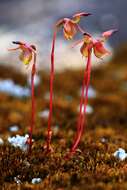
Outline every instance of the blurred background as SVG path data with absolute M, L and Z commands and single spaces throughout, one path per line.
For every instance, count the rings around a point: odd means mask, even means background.
M 118 28 L 119 32 L 115 35 L 108 41 L 107 46 L 111 51 L 119 47 L 127 41 L 127 31 L 126 18 L 127 0 L 68 0 L 70 1 L 62 0 L 24 0 L 20 1 L 16 0 L 0 0 L 0 11 L 1 15 L 0 20 L 0 59 L 2 63 L 7 64 L 13 64 L 17 66 L 21 66 L 17 54 L 8 52 L 7 49 L 15 46 L 10 43 L 14 40 L 20 40 L 25 41 L 29 43 L 36 44 L 38 49 L 38 63 L 39 69 L 49 69 L 50 65 L 50 53 L 53 30 L 54 23 L 59 19 L 65 17 L 69 17 L 77 12 L 83 11 L 92 13 L 92 16 L 90 16 L 81 20 L 81 26 L 95 36 L 100 35 L 103 31 L 114 28 Z M 68 42 L 63 39 L 62 33 L 60 33 L 57 39 L 56 58 L 56 69 L 59 70 L 66 68 L 75 68 L 84 66 L 82 57 L 79 51 L 79 47 L 72 49 L 70 47 L 73 42 Z M 100 60 L 96 60 L 94 61 L 100 62 Z M 19 64 L 14 63 L 19 61 Z M 76 37 L 79 39 L 81 36 Z

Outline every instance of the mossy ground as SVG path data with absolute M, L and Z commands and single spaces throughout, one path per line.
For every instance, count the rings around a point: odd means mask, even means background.
M 126 59 L 122 59 L 126 52 L 126 47 L 123 55 L 119 51 L 117 56 L 108 64 L 102 65 L 92 71 L 91 83 L 92 87 L 98 92 L 96 98 L 90 99 L 89 104 L 93 107 L 94 111 L 93 113 L 87 115 L 87 126 L 76 154 L 69 160 L 65 160 L 64 156 L 71 146 L 76 131 L 77 113 L 77 108 L 79 104 L 79 91 L 82 85 L 83 71 L 66 71 L 55 76 L 54 91 L 53 117 L 52 126 L 54 134 L 52 140 L 54 151 L 52 154 L 46 154 L 43 148 L 46 139 L 47 119 L 38 117 L 38 113 L 43 110 L 48 109 L 49 105 L 49 101 L 45 98 L 45 94 L 49 91 L 49 78 L 48 74 L 40 72 L 41 84 L 36 89 L 36 108 L 37 112 L 36 117 L 36 124 L 33 136 L 34 140 L 31 156 L 23 152 L 19 149 L 11 146 L 7 143 L 7 137 L 17 134 L 23 135 L 27 133 L 29 128 L 31 101 L 29 98 L 21 99 L 15 98 L 6 94 L 0 93 L 0 135 L 4 140 L 4 145 L 0 147 L 0 189 L 5 190 L 29 190 L 33 189 L 40 190 L 116 190 L 127 190 L 127 160 L 120 161 L 112 155 L 120 147 L 124 148 L 127 152 L 127 68 Z M 17 84 L 26 85 L 26 77 L 11 69 L 1 66 L 0 69 L 0 78 L 12 78 Z M 9 126 L 16 124 L 20 127 L 19 132 L 9 132 Z M 42 180 L 42 182 L 36 185 L 31 184 L 31 179 L 39 176 Z M 14 177 L 20 180 L 21 184 L 16 184 Z

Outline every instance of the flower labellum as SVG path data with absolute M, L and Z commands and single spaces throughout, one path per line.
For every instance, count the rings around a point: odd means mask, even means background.
M 94 53 L 94 54 L 97 58 L 101 58 L 105 55 L 107 54 L 111 54 L 112 53 L 108 51 L 104 46 L 105 39 L 106 41 L 110 36 L 116 32 L 118 31 L 115 29 L 112 30 L 109 30 L 105 32 L 103 32 L 100 39 L 93 39 L 91 35 L 87 33 L 82 34 L 84 35 L 84 36 L 82 40 L 83 43 L 80 49 L 81 54 L 87 58 L 88 56 L 89 49 L 92 54 L 92 49 Z
M 63 32 L 65 39 L 69 40 L 73 38 L 76 34 L 79 29 L 82 33 L 82 31 L 84 32 L 79 26 L 78 24 L 81 18 L 81 17 L 85 16 L 83 17 L 91 15 L 90 13 L 81 12 L 81 13 L 74 14 L 72 17 L 72 19 L 68 18 L 64 18 L 59 20 L 56 24 L 56 27 L 63 27 Z
M 35 54 L 36 48 L 34 45 L 30 45 L 23 42 L 18 41 L 14 41 L 11 43 L 19 45 L 18 47 L 13 49 L 9 49 L 9 51 L 14 51 L 19 49 L 20 51 L 21 49 L 21 55 L 20 53 L 19 58 L 25 65 L 29 65 L 30 61 L 31 62 L 33 55 L 34 52 Z

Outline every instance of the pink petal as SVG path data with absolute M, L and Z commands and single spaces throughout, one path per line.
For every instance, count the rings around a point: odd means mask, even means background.
M 32 52 L 28 50 L 26 50 L 24 51 L 23 49 L 19 57 L 22 62 L 26 65 L 28 65 L 32 59 Z
M 81 54 L 87 58 L 89 54 L 89 50 L 92 51 L 92 44 L 83 43 L 83 44 L 80 49 Z
M 95 56 L 98 58 L 100 58 L 107 54 L 111 54 L 111 52 L 110 52 L 106 49 L 105 48 L 102 42 L 100 41 L 98 41 L 94 43 L 93 47 Z
M 102 33 L 102 36 L 105 40 L 109 38 L 110 36 L 118 31 L 117 29 L 111 29 L 113 30 L 109 30 Z
M 83 37 L 84 41 L 84 42 L 88 44 L 93 42 L 91 35 L 87 33 L 85 33 L 83 34 L 84 38 Z
M 59 27 L 63 25 L 64 23 L 64 19 L 60 19 L 56 24 L 56 27 Z
M 72 18 L 73 18 L 73 22 L 78 23 L 80 20 L 82 16 L 88 16 L 92 14 L 89 13 L 82 12 L 74 14 Z
M 73 15 L 73 18 L 78 17 L 87 16 L 91 15 L 91 13 L 81 12 L 79 13 L 77 13 Z
M 68 22 L 67 20 L 63 26 L 64 28 L 63 33 L 64 31 L 64 34 L 65 38 L 68 39 L 72 39 L 77 32 L 77 25 L 75 24 L 70 20 L 68 20 Z

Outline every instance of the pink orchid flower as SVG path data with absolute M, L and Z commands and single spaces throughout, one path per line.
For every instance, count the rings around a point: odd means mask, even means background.
M 7 50 L 12 51 L 21 50 L 21 52 L 19 56 L 19 58 L 24 64 L 29 66 L 29 65 L 32 60 L 33 57 L 33 61 L 31 75 L 31 95 L 32 99 L 31 106 L 31 120 L 29 134 L 29 140 L 28 138 L 29 146 L 29 153 L 31 153 L 32 143 L 32 138 L 33 130 L 35 123 L 35 103 L 34 86 L 34 78 L 36 71 L 36 46 L 34 45 L 30 45 L 26 43 L 18 41 L 14 41 L 11 43 L 18 45 L 18 47 L 17 48 L 9 49 Z
M 29 65 L 29 64 L 31 61 L 34 53 L 35 55 L 36 53 L 36 47 L 34 45 L 30 45 L 23 42 L 15 41 L 13 41 L 13 44 L 17 44 L 19 46 L 17 48 L 9 49 L 9 51 L 21 50 L 21 55 L 20 53 L 19 58 L 25 65 Z
M 87 58 L 88 56 L 89 49 L 91 53 L 93 49 L 94 54 L 97 58 L 101 58 L 105 55 L 107 54 L 111 54 L 111 52 L 110 52 L 104 47 L 104 43 L 111 35 L 117 31 L 116 29 L 113 30 L 109 30 L 101 34 L 103 35 L 99 38 L 101 39 L 97 39 L 97 40 L 92 38 L 92 36 L 87 33 L 84 33 L 84 37 L 80 42 L 80 43 L 83 42 L 83 43 L 80 49 L 81 54 Z
M 82 32 L 85 32 L 79 27 L 78 23 L 80 22 L 82 16 L 83 17 L 91 15 L 90 13 L 81 12 L 81 13 L 74 14 L 72 17 L 72 19 L 68 18 L 64 18 L 60 20 L 56 23 L 56 27 L 58 28 L 63 27 L 63 32 L 65 39 L 69 40 L 73 38 L 76 34 L 78 31 L 78 30 Z
M 50 107 L 49 111 L 48 124 L 47 141 L 47 145 L 45 146 L 48 152 L 52 151 L 51 144 L 52 131 L 51 129 L 52 111 L 53 94 L 53 90 L 54 72 L 54 60 L 55 44 L 57 32 L 60 28 L 63 28 L 63 34 L 65 38 L 65 39 L 69 40 L 73 38 L 76 35 L 77 31 L 84 33 L 84 29 L 83 31 L 78 24 L 82 16 L 83 17 L 91 15 L 90 13 L 81 12 L 73 15 L 72 19 L 68 18 L 64 18 L 59 20 L 55 25 L 54 31 L 52 44 L 51 57 L 51 63 L 50 80 L 50 103 L 49 107 Z
M 82 88 L 82 90 L 80 102 L 80 109 L 78 121 L 77 130 L 76 136 L 73 144 L 69 154 L 66 156 L 68 157 L 72 155 L 76 150 L 82 136 L 84 129 L 85 126 L 84 125 L 86 121 L 86 115 L 85 117 L 86 112 L 86 108 L 88 100 L 88 91 L 90 79 L 91 73 L 91 57 L 92 51 L 97 58 L 101 58 L 105 55 L 110 54 L 110 53 L 104 46 L 104 42 L 113 34 L 118 30 L 109 30 L 105 32 L 104 32 L 99 39 L 93 39 L 91 35 L 87 33 L 84 33 L 84 35 L 83 39 L 77 42 L 76 42 L 74 46 L 79 44 L 82 43 L 82 45 L 80 49 L 81 55 L 87 58 L 87 63 L 86 68 L 84 74 L 84 78 Z M 84 99 L 84 95 L 85 93 L 85 97 Z

